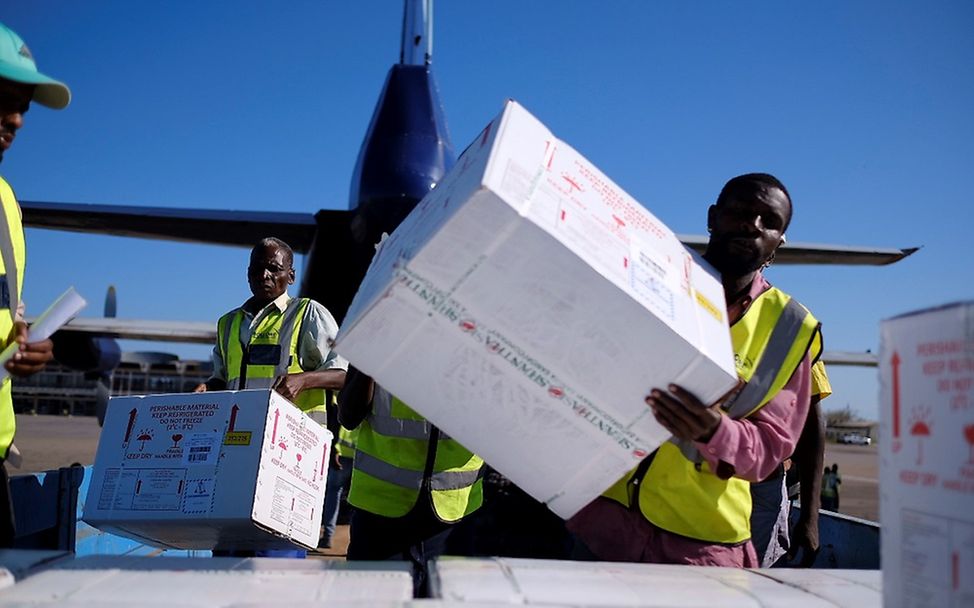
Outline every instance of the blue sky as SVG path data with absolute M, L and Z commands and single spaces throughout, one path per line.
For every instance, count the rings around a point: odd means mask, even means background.
M 469 0 L 435 5 L 434 68 L 454 146 L 461 150 L 500 109 L 506 97 L 518 100 L 678 233 L 703 233 L 706 209 L 728 177 L 748 171 L 774 172 L 790 189 L 796 206 L 789 240 L 880 246 L 923 246 L 919 253 L 891 267 L 778 267 L 768 277 L 807 305 L 823 322 L 828 349 L 878 351 L 879 321 L 903 312 L 974 297 L 971 192 L 974 166 L 974 5 L 967 2 L 626 2 Z M 36 106 L 0 169 L 23 200 L 312 212 L 321 208 L 346 209 L 352 167 L 387 70 L 398 58 L 402 6 L 395 0 L 252 2 L 5 0 L 0 19 L 26 39 L 42 70 L 69 83 L 75 99 L 63 113 Z M 30 230 L 26 301 L 35 313 L 71 284 L 93 303 L 85 315 L 98 315 L 107 285 L 118 286 L 120 317 L 211 321 L 247 297 L 245 249 Z M 878 385 L 875 370 L 832 369 L 835 392 L 825 409 L 851 406 L 868 418 L 876 418 Z M 128 343 L 127 350 L 165 350 L 196 358 L 208 357 L 208 347 Z

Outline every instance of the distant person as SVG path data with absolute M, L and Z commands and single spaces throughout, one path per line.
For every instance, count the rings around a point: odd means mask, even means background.
M 23 286 L 26 250 L 20 207 L 9 184 L 0 176 L 0 203 L 4 212 L 0 215 L 0 332 L 3 349 L 15 341 L 21 345 L 4 367 L 11 376 L 25 377 L 40 371 L 53 356 L 52 340 L 29 342 L 28 328 L 23 319 L 23 304 L 20 298 Z M 5 25 L 0 24 L 0 162 L 13 143 L 32 101 L 53 109 L 63 109 L 70 102 L 70 92 L 67 86 L 39 72 L 30 51 L 22 39 Z M 11 547 L 15 534 L 14 517 L 5 462 L 17 453 L 13 445 L 16 423 L 11 394 L 11 381 L 9 376 L 2 380 L 0 388 L 0 547 Z
M 345 382 L 347 362 L 331 349 L 330 344 L 338 332 L 338 325 L 326 308 L 311 299 L 290 297 L 286 289 L 295 281 L 292 249 L 280 239 L 269 237 L 260 241 L 251 251 L 247 275 L 252 297 L 220 318 L 217 325 L 217 342 L 213 350 L 213 376 L 195 388 L 194 392 L 264 388 L 272 388 L 322 425 L 327 426 L 327 405 L 329 391 L 339 390 Z M 275 552 L 264 552 L 268 556 L 280 554 Z
M 823 473 L 821 493 L 821 508 L 827 510 L 835 512 L 839 512 L 839 486 L 842 483 L 837 464 L 834 462 L 831 468 L 826 467 Z
M 824 424 L 820 402 L 832 393 L 823 361 L 818 361 L 812 367 L 812 393 L 809 413 L 794 452 L 769 478 L 751 485 L 752 508 L 751 523 L 752 542 L 763 568 L 771 567 L 785 557 L 792 561 L 801 551 L 800 567 L 811 567 L 819 551 L 818 523 L 821 480 L 818 471 L 823 465 L 825 441 Z M 789 529 L 792 493 L 800 497 L 800 516 L 793 529 Z M 799 480 L 793 491 L 788 485 L 788 480 L 793 477 Z
M 415 590 L 421 590 L 427 581 L 427 561 L 447 551 L 449 537 L 461 520 L 480 508 L 483 501 L 483 461 L 421 416 L 362 372 L 350 367 L 346 384 L 339 396 L 339 421 L 345 428 L 358 430 L 355 456 L 348 502 L 353 508 L 347 559 L 352 560 L 404 560 L 412 563 Z M 454 555 L 464 551 L 450 550 Z
M 721 274 L 737 370 L 744 386 L 725 401 L 707 405 L 677 384 L 653 388 L 646 400 L 656 418 L 674 437 L 569 521 L 569 527 L 580 539 L 579 556 L 589 551 L 598 559 L 723 566 L 758 567 L 760 563 L 750 539 L 751 483 L 767 478 L 795 448 L 810 408 L 811 368 L 821 353 L 820 323 L 792 297 L 771 286 L 762 274 L 782 244 L 792 216 L 792 202 L 784 185 L 770 174 L 747 174 L 730 179 L 708 211 L 707 226 L 711 234 L 704 256 Z

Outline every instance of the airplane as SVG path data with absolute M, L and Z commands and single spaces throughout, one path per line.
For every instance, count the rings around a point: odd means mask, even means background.
M 391 66 L 359 153 L 352 179 L 349 209 L 294 213 L 22 201 L 23 219 L 26 227 L 175 241 L 248 247 L 270 233 L 288 242 L 296 253 L 306 256 L 298 294 L 321 302 L 340 323 L 371 260 L 374 244 L 383 232 L 390 233 L 455 163 L 456 155 L 446 128 L 443 108 L 432 72 L 432 0 L 405 0 L 399 62 Z M 116 349 L 106 347 L 113 338 L 123 338 L 212 344 L 216 338 L 212 322 L 200 323 L 122 319 L 106 316 L 100 319 L 76 319 L 55 336 L 57 359 L 75 369 L 104 376 L 118 364 Z M 918 248 L 878 248 L 795 242 L 784 245 L 777 254 L 776 264 L 888 265 L 913 254 Z M 875 366 L 875 357 L 868 353 L 828 352 L 822 358 L 829 364 Z M 708 242 L 705 235 L 678 235 L 685 245 L 701 253 Z M 343 264 L 327 263 L 342 258 Z
M 322 210 L 312 213 L 247 212 L 191 208 L 169 208 L 30 201 L 21 201 L 25 227 L 187 242 L 248 247 L 270 233 L 290 243 L 295 253 L 307 256 L 298 294 L 320 301 L 341 321 L 370 262 L 375 244 L 382 233 L 390 233 L 453 166 L 457 158 L 445 126 L 444 112 L 431 67 L 432 0 L 406 0 L 399 61 L 390 68 L 358 156 L 353 174 L 349 210 Z M 104 319 L 76 319 L 55 336 L 57 358 L 63 363 L 104 379 L 119 364 L 113 339 L 122 338 L 214 344 L 216 335 L 213 322 L 194 323 L 118 319 L 111 314 L 107 305 Z M 888 265 L 913 254 L 917 248 L 876 248 L 788 242 L 777 254 L 778 264 Z M 826 353 L 823 358 L 827 363 L 875 366 L 875 357 L 867 353 Z M 708 239 L 701 235 L 680 235 L 683 244 L 701 253 Z M 341 258 L 343 264 L 327 264 Z

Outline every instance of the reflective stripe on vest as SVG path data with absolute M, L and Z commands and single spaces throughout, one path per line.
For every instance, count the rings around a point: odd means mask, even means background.
M 19 299 L 18 294 L 22 293 L 25 263 L 25 244 L 20 211 L 13 192 L 5 180 L 0 176 L 0 212 L 6 221 L 6 233 L 0 237 L 9 240 L 10 246 L 6 256 L 12 251 L 13 259 L 8 266 L 4 256 L 0 256 L 0 336 L 8 337 L 12 329 L 18 304 L 13 301 Z M 13 410 L 11 382 L 9 374 L 0 384 L 0 460 L 6 458 L 16 431 L 16 418 Z M 15 280 L 8 281 L 7 272 L 13 272 Z M 0 348 L 7 345 L 0 343 Z M 11 294 L 11 289 L 17 292 Z
M 218 323 L 218 339 L 227 373 L 227 389 L 232 390 L 262 388 L 271 388 L 280 376 L 302 372 L 297 351 L 301 330 L 310 302 L 307 298 L 291 298 L 282 313 L 275 306 L 265 314 L 252 333 L 246 352 L 246 366 L 244 348 L 240 341 L 240 329 L 244 319 L 244 311 L 237 309 L 223 316 Z M 325 389 L 308 389 L 300 393 L 293 403 L 323 426 L 326 422 L 325 417 L 327 395 Z M 274 349 L 269 347 L 277 347 L 276 356 L 267 357 L 274 354 Z
M 406 515 L 427 491 L 434 511 L 441 520 L 449 522 L 456 521 L 480 507 L 483 499 L 482 478 L 483 461 L 424 419 L 405 404 L 377 385 L 374 391 L 372 411 L 358 429 L 349 503 L 358 508 L 386 517 L 400 517 Z
M 359 452 L 356 456 L 355 468 L 374 477 L 384 480 L 404 488 L 420 490 L 424 480 L 424 472 L 398 467 L 366 453 Z M 459 490 L 473 485 L 480 477 L 480 468 L 474 470 L 460 471 L 454 471 L 450 470 L 432 473 L 430 480 L 430 489 L 435 490 Z
M 339 432 L 336 444 L 336 450 L 341 457 L 350 458 L 354 457 L 356 449 L 356 440 L 358 433 L 358 428 L 351 430 L 347 429 L 343 426 L 339 426 Z
M 693 457 L 688 457 L 675 443 L 666 442 L 655 454 L 643 480 L 635 479 L 633 471 L 613 485 L 604 495 L 632 507 L 631 491 L 638 492 L 638 508 L 648 520 L 658 527 L 683 536 L 709 542 L 737 544 L 750 538 L 750 483 L 739 478 L 721 479 L 712 473 L 709 466 L 693 448 Z M 773 286 L 760 295 L 731 329 L 738 374 L 747 383 L 730 406 L 729 416 L 743 417 L 757 411 L 784 387 L 807 354 L 814 362 L 821 353 L 822 346 L 818 322 L 806 309 Z M 748 390 L 752 381 L 756 388 Z M 800 322 L 795 330 L 796 317 Z

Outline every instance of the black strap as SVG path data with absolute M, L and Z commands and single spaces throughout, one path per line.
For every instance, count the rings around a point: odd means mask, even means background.
M 658 452 L 659 449 L 655 450 L 642 460 L 627 483 L 627 492 L 629 495 L 629 505 L 632 510 L 639 512 L 639 488 Z

